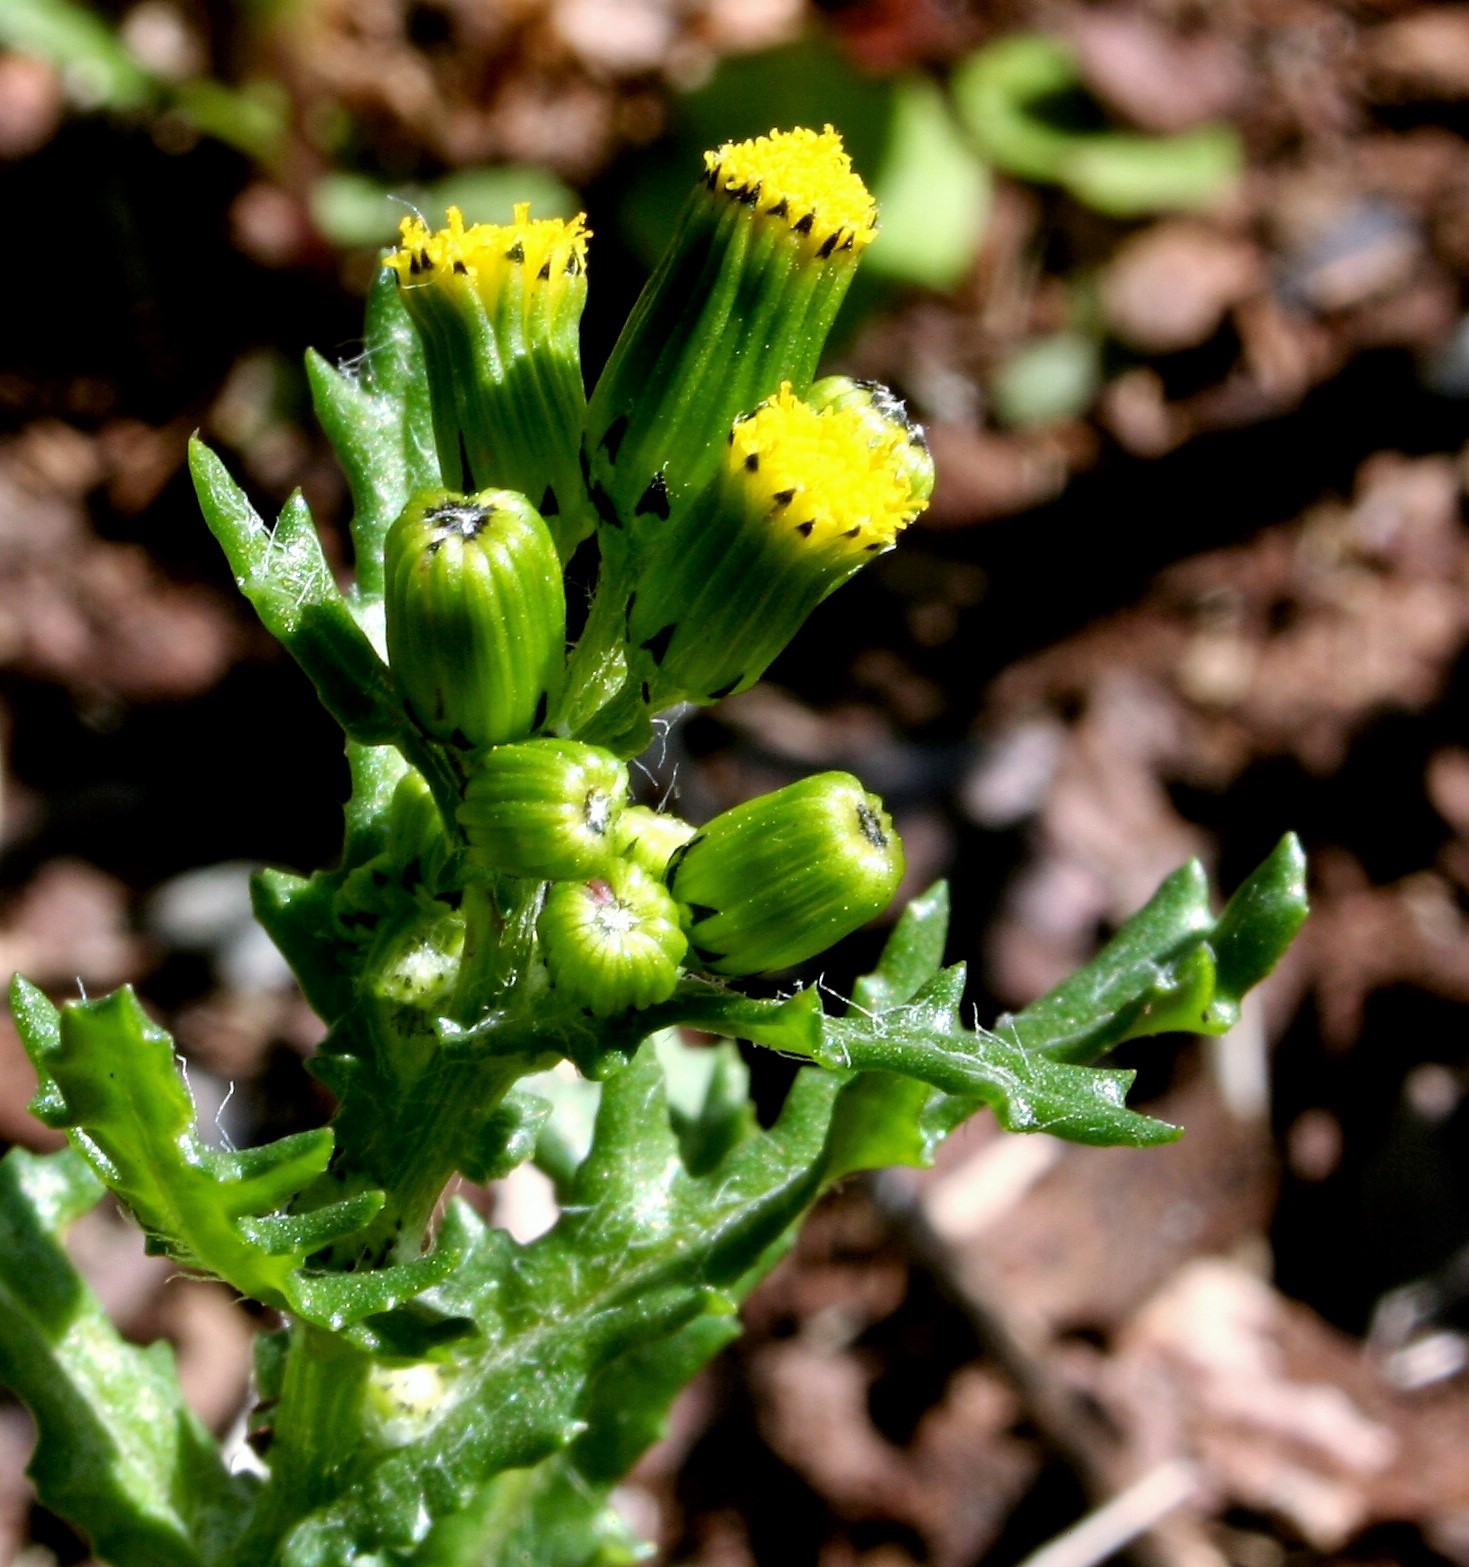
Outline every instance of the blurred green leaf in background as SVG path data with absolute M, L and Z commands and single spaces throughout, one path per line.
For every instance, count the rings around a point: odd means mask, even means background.
M 1238 135 L 1231 125 L 1215 122 L 1167 137 L 1113 129 L 1085 89 L 1076 56 L 1065 42 L 1044 34 L 1017 34 L 1000 39 L 969 55 L 955 70 L 952 81 L 953 104 L 980 152 L 1006 173 L 1027 181 L 1059 185 L 1084 204 L 1116 218 L 1206 207 L 1218 200 L 1237 181 L 1244 159 Z
M 362 173 L 334 172 L 322 176 L 311 189 L 311 216 L 326 239 L 345 248 L 375 248 L 394 241 L 400 219 L 410 211 L 420 212 L 430 223 L 440 223 L 448 206 L 459 206 L 467 224 L 506 221 L 515 202 L 529 202 L 535 218 L 572 217 L 578 209 L 578 196 L 564 183 L 543 169 L 517 165 L 460 169 L 431 184 L 392 184 Z

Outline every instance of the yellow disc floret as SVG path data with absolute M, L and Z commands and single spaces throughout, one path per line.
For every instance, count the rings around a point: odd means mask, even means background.
M 875 235 L 877 226 L 877 205 L 854 169 L 838 133 L 829 124 L 819 133 L 807 128 L 777 131 L 748 140 L 728 143 L 705 155 L 705 180 L 709 188 L 754 207 L 756 211 L 785 221 L 820 257 L 863 249 Z
M 798 399 L 787 382 L 778 393 L 734 425 L 729 438 L 728 469 L 757 494 L 772 523 L 815 546 L 838 546 L 844 553 L 887 549 L 927 503 L 908 481 L 905 459 L 912 438 L 899 426 L 875 437 L 872 425 L 857 408 L 815 409 Z
M 513 277 L 523 278 L 527 292 L 538 282 L 557 296 L 567 280 L 581 276 L 585 272 L 586 242 L 590 235 L 583 214 L 571 219 L 530 219 L 530 203 L 516 203 L 513 222 L 506 224 L 480 223 L 466 226 L 460 208 L 448 207 L 446 227 L 433 232 L 416 214 L 400 222 L 400 247 L 384 257 L 384 264 L 397 272 L 400 285 L 409 288 L 461 278 L 473 285 L 491 309 Z

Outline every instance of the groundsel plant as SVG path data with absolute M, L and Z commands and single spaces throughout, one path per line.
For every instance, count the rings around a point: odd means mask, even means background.
M 12 1008 L 41 1082 L 33 1110 L 71 1146 L 45 1158 L 15 1149 L 0 1165 L 0 1376 L 35 1412 L 37 1489 L 114 1567 L 590 1567 L 644 1556 L 608 1500 L 660 1429 L 676 1393 L 738 1332 L 739 1302 L 784 1252 L 802 1215 L 833 1183 L 888 1164 L 926 1165 L 948 1130 L 986 1108 L 1009 1130 L 1142 1148 L 1179 1134 L 1124 1104 L 1131 1074 L 1092 1064 L 1122 1040 L 1166 1031 L 1225 1032 L 1305 917 L 1300 850 L 1287 838 L 1216 916 L 1199 866 L 1178 870 L 1093 962 L 1048 996 L 985 1031 L 963 1020 L 963 967 L 943 967 L 947 894 L 935 886 L 900 914 L 878 965 L 840 1005 L 790 972 L 887 909 L 903 872 L 902 848 L 883 803 L 842 772 L 810 777 L 696 825 L 629 799 L 629 772 L 661 708 L 714 702 L 755 682 L 814 607 L 896 539 L 927 502 L 933 470 L 920 432 L 885 388 L 815 373 L 825 338 L 878 216 L 832 129 L 777 132 L 710 152 L 669 246 L 588 401 L 577 346 L 590 237 L 584 225 L 515 214 L 505 226 L 407 221 L 371 292 L 362 361 L 351 372 L 308 358 L 315 407 L 351 483 L 356 587 L 340 591 L 299 494 L 269 528 L 205 445 L 191 452 L 199 499 L 242 590 L 345 732 L 352 784 L 338 866 L 305 878 L 268 870 L 255 879 L 255 910 L 329 1030 L 309 1068 L 337 1099 L 330 1125 L 238 1152 L 205 1142 L 171 1040 L 128 989 L 60 1006 L 17 977 Z M 121 1339 L 60 1245 L 65 1227 L 109 1192 L 179 1269 L 220 1280 L 261 1307 L 250 1432 L 258 1463 L 229 1462 L 183 1402 L 169 1350 Z M 555 1182 L 560 1219 L 521 1245 L 445 1188 L 499 1179 L 531 1160 Z M 803 1062 L 772 1125 L 756 1121 L 738 1040 Z M 564 568 L 578 547 L 598 554 L 597 593 L 569 652 Z M 738 979 L 783 974 L 776 1000 L 744 996 Z

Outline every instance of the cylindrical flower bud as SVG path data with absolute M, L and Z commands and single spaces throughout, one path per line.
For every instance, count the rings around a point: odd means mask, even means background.
M 629 656 L 650 709 L 678 700 L 711 701 L 747 687 L 759 677 L 819 602 L 875 555 L 892 547 L 899 532 L 923 509 L 925 498 L 912 484 L 918 444 L 902 422 L 878 424 L 868 406 L 813 408 L 786 387 L 731 427 L 719 471 L 659 552 L 644 561 L 627 621 Z
M 613 834 L 614 852 L 621 858 L 628 860 L 659 881 L 664 878 L 673 855 L 696 834 L 693 825 L 670 813 L 632 805 L 623 814 Z
M 731 809 L 707 824 L 676 857 L 668 883 L 682 911 L 692 950 L 704 967 L 723 974 L 742 975 L 778 971 L 815 956 L 886 909 L 905 868 L 901 843 L 880 800 L 848 774 L 833 772 L 814 776 Z
M 386 635 L 391 670 L 417 721 L 429 735 L 466 750 L 524 739 L 539 729 L 559 691 L 564 667 L 565 595 L 556 548 L 540 516 L 520 494 L 499 490 L 465 496 L 439 491 L 417 495 L 389 531 L 386 541 Z
M 901 478 L 915 501 L 926 504 L 931 498 L 934 485 L 934 465 L 923 427 L 911 417 L 904 402 L 889 388 L 877 381 L 833 374 L 814 382 L 804 401 L 817 410 L 856 410 L 870 433 L 870 444 L 876 447 L 885 443 L 894 431 L 903 437 L 893 451 Z
M 557 883 L 550 888 L 537 928 L 553 986 L 571 1002 L 601 1016 L 658 1004 L 672 994 L 687 943 L 679 922 L 679 912 L 665 887 L 627 861 L 613 861 L 604 876 L 585 881 Z
M 805 389 L 862 251 L 876 232 L 876 207 L 833 128 L 798 129 L 727 144 L 705 154 L 705 173 L 686 205 L 672 243 L 630 316 L 590 401 L 585 448 L 592 503 L 602 524 L 656 547 L 666 527 L 712 474 L 731 421 L 787 381 Z
M 521 877 L 558 880 L 589 877 L 602 872 L 615 854 L 613 834 L 623 811 L 629 784 L 626 766 L 602 749 L 573 741 L 546 738 L 492 748 L 476 756 L 458 815 L 468 840 L 470 861 L 481 868 Z
M 444 483 L 467 492 L 494 486 L 518 490 L 536 502 L 565 561 L 593 524 L 579 467 L 579 435 L 586 411 L 579 352 L 579 323 L 586 296 L 586 239 L 584 218 L 532 220 L 525 203 L 516 205 L 513 223 L 465 225 L 459 208 L 449 207 L 447 227 L 434 233 L 418 216 L 402 221 L 400 247 L 385 258 L 425 348 L 436 441 Z

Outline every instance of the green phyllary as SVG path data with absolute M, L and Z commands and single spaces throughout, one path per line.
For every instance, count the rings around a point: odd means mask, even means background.
M 877 231 L 876 206 L 829 126 L 821 132 L 799 129 L 724 145 L 706 154 L 704 175 L 690 194 L 673 240 L 635 307 L 592 396 L 587 425 L 586 454 L 594 504 L 604 526 L 629 530 L 635 540 L 657 543 L 663 523 L 697 493 L 713 472 L 731 422 L 787 381 L 804 391 L 863 250 Z
M 931 484 L 931 467 L 917 431 L 901 422 L 875 422 L 867 406 L 812 406 L 786 386 L 735 422 L 728 433 L 716 475 L 670 531 L 668 549 L 641 569 L 627 623 L 633 673 L 649 706 L 662 707 L 676 700 L 713 701 L 753 684 L 817 605 L 871 559 L 894 546 L 898 535 L 924 507 Z
M 657 879 L 665 879 L 673 855 L 697 832 L 694 826 L 671 812 L 633 805 L 623 813 L 614 834 L 614 847 L 619 856 L 629 860 Z

